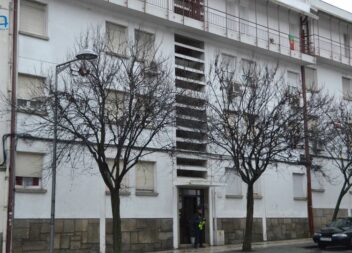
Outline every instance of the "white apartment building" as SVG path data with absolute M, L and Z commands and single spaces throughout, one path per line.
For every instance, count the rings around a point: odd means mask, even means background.
M 163 54 L 171 57 L 173 63 L 175 86 L 187 90 L 195 90 L 205 94 L 206 86 L 206 75 L 216 55 L 220 54 L 235 66 L 251 61 L 262 63 L 278 63 L 290 85 L 301 86 L 301 65 L 305 68 L 308 92 L 316 87 L 325 87 L 329 92 L 343 99 L 350 99 L 347 95 L 352 88 L 352 65 L 351 52 L 352 14 L 317 0 L 96 0 L 19 0 L 19 14 L 17 65 L 17 103 L 24 108 L 35 109 L 36 101 L 27 91 L 34 84 L 44 78 L 43 74 L 65 60 L 77 37 L 89 27 L 99 25 L 131 41 L 141 30 L 158 44 Z M 141 173 L 137 167 L 127 175 L 128 192 L 122 195 L 123 240 L 125 252 L 139 252 L 175 248 L 190 242 L 188 221 L 196 206 L 203 206 L 208 223 L 205 232 L 205 240 L 210 245 L 215 245 L 219 231 L 224 231 L 226 244 L 242 242 L 245 216 L 245 186 L 238 177 L 224 165 L 223 158 L 211 152 L 204 133 L 206 112 L 204 108 L 205 101 L 199 98 L 181 97 L 177 99 L 175 138 L 177 153 L 171 157 L 167 152 L 155 152 L 143 158 L 143 163 L 148 165 L 144 176 L 149 180 L 142 183 L 139 179 Z M 97 167 L 72 169 L 70 164 L 63 163 L 58 167 L 56 213 L 57 221 L 55 243 L 58 252 L 111 252 L 111 210 L 109 198 Z M 51 187 L 50 171 L 46 169 L 51 158 L 50 143 L 28 138 L 19 135 L 16 142 L 15 163 L 15 207 L 12 239 L 14 252 L 44 252 L 48 249 Z M 297 164 L 278 163 L 267 171 L 255 185 L 254 240 L 259 241 L 301 238 L 308 237 L 306 182 L 306 170 L 297 159 Z M 332 185 L 318 174 L 312 173 L 313 208 L 316 229 L 329 221 L 339 190 L 339 178 Z M 8 49 L 1 47 L 0 90 L 7 95 L 11 83 L 9 63 L 11 48 L 8 31 L 0 31 Z M 0 168 L 0 231 L 6 239 L 6 205 L 7 187 L 5 181 L 7 170 Z M 22 125 L 33 116 L 26 110 L 16 112 L 16 134 L 24 133 Z M 315 164 L 331 169 L 331 173 L 338 175 L 331 162 L 320 157 L 319 149 L 312 150 Z M 351 215 L 352 205 L 352 195 L 348 194 L 342 202 L 341 215 Z M 1 135 L 9 132 L 10 127 L 8 119 L 0 122 Z M 0 4 L 0 11 L 7 11 L 7 5 Z M 88 163 L 92 157 L 86 155 L 81 158 Z M 197 106 L 189 107 L 195 101 Z M 194 125 L 199 129 L 195 134 Z

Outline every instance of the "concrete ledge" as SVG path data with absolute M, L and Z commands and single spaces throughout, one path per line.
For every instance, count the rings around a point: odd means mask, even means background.
M 312 189 L 312 192 L 320 193 L 324 193 L 325 191 L 325 189 Z
M 148 192 L 140 191 L 136 191 L 135 195 L 138 196 L 142 196 L 155 197 L 159 195 L 157 192 Z
M 294 200 L 297 201 L 307 201 L 307 197 L 294 197 Z
M 47 192 L 47 190 L 45 189 L 33 189 L 19 188 L 15 188 L 15 192 L 18 193 L 23 193 L 38 194 L 43 194 Z
M 225 198 L 228 199 L 242 199 L 243 197 L 243 195 L 226 195 Z
M 127 191 L 126 191 L 119 192 L 119 195 L 122 196 L 130 196 L 131 194 L 131 192 Z M 107 195 L 111 195 L 110 191 L 108 190 L 104 193 Z

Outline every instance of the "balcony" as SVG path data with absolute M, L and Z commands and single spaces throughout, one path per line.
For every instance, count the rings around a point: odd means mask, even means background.
M 315 57 L 306 53 L 307 50 L 301 51 L 306 46 L 302 46 L 300 38 L 291 35 L 285 31 L 277 30 L 262 24 L 247 20 L 225 12 L 210 7 L 203 4 L 203 0 L 109 0 L 109 2 L 151 15 L 182 25 L 190 27 L 198 30 L 208 32 L 226 38 L 239 42 L 243 46 L 250 46 L 259 48 L 288 57 L 292 57 L 310 64 L 315 64 Z
M 315 34 L 313 34 L 311 39 L 314 45 L 314 49 L 313 52 L 315 56 L 322 57 L 323 59 L 327 59 L 336 62 L 346 65 L 352 66 L 351 52 L 351 48 L 350 45 L 346 45 L 340 41 L 337 41 L 331 38 L 329 38 Z

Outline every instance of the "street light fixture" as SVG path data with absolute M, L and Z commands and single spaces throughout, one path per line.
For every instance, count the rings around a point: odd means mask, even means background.
M 63 71 L 70 66 L 71 63 L 78 61 L 91 61 L 97 58 L 99 56 L 95 52 L 89 49 L 84 49 L 77 54 L 75 59 L 56 65 L 55 73 L 54 96 L 54 128 L 53 149 L 52 172 L 52 182 L 51 203 L 51 207 L 50 230 L 50 253 L 54 253 L 55 229 L 55 213 L 56 191 L 56 180 L 57 158 L 57 135 L 58 113 L 58 99 L 57 95 L 58 89 L 58 75 Z

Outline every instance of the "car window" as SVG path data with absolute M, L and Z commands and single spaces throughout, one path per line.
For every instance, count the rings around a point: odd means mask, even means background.
M 352 225 L 351 221 L 348 219 L 337 219 L 337 220 L 333 222 L 328 226 L 333 227 L 347 227 Z

